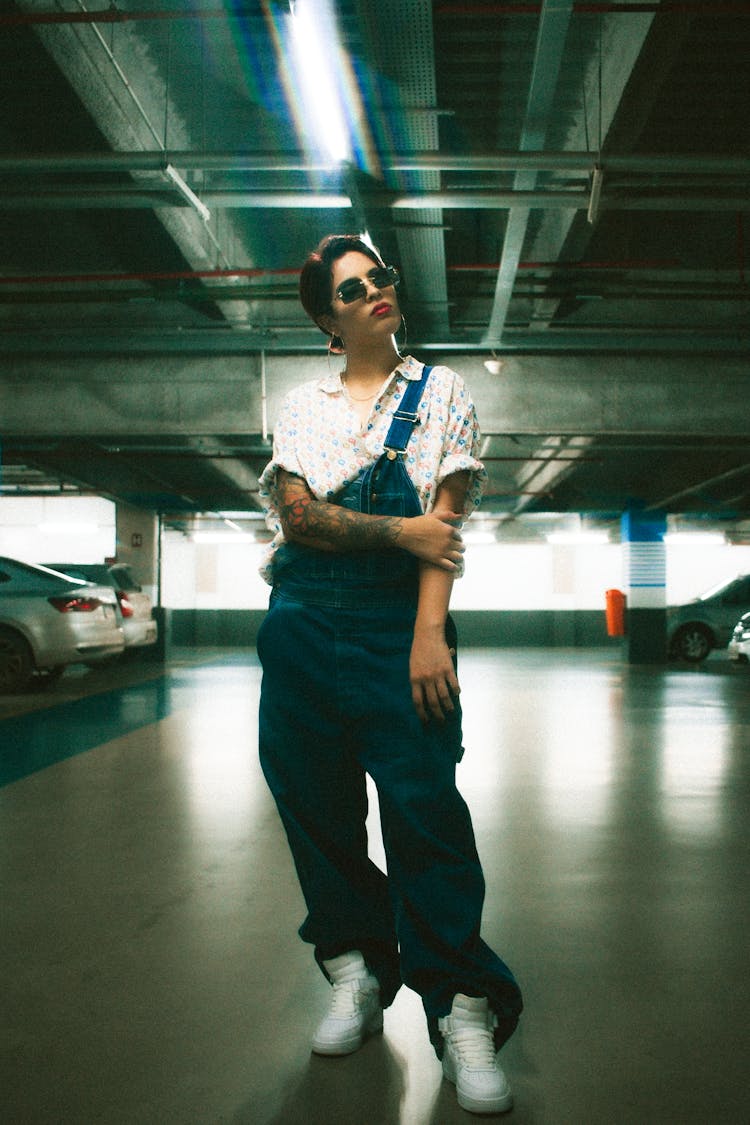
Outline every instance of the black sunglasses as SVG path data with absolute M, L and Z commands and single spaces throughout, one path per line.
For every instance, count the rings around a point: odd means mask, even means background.
M 377 266 L 368 271 L 366 276 L 374 287 L 379 290 L 398 285 L 400 280 L 399 270 L 392 266 Z M 342 282 L 335 291 L 335 295 L 345 304 L 350 304 L 359 299 L 367 296 L 367 289 L 362 278 L 349 278 Z

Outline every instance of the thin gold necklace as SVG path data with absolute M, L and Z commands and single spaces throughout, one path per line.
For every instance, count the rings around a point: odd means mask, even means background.
M 341 374 L 341 380 L 347 395 L 352 402 L 366 402 L 376 397 L 382 389 L 382 383 L 380 388 L 371 394 L 364 397 L 359 397 L 352 395 L 348 387 L 348 383 L 346 377 L 347 373 L 345 369 Z M 399 356 L 399 362 L 402 362 L 402 357 Z
M 368 395 L 363 397 L 354 396 L 349 389 L 347 380 L 344 376 L 345 372 L 342 376 L 342 382 L 345 392 L 352 402 L 364 402 L 369 401 L 374 398 L 379 394 L 380 388 Z
M 377 396 L 379 392 L 377 390 L 368 396 L 360 397 L 352 395 L 350 391 L 346 387 L 346 393 L 350 400 L 354 402 L 365 402 L 369 401 Z

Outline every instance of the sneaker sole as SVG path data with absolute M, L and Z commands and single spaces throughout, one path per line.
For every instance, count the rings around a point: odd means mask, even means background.
M 466 1096 L 462 1096 L 461 1092 L 457 1090 L 457 1100 L 460 1107 L 468 1111 L 477 1114 L 496 1114 L 508 1112 L 513 1108 L 513 1097 L 510 1093 L 501 1099 L 497 1099 L 490 1102 L 482 1102 Z
M 476 1114 L 495 1114 L 508 1112 L 513 1106 L 513 1095 L 511 1091 L 502 1097 L 489 1100 L 480 1100 L 466 1094 L 458 1088 L 457 1078 L 450 1065 L 445 1058 L 443 1064 L 443 1077 L 456 1087 L 457 1100 L 460 1107 Z
M 361 1048 L 367 1038 L 383 1030 L 383 1018 L 382 1011 L 375 1014 L 365 1027 L 361 1034 L 335 1044 L 320 1043 L 313 1040 L 311 1049 L 313 1053 L 326 1056 L 344 1056 L 355 1052 Z

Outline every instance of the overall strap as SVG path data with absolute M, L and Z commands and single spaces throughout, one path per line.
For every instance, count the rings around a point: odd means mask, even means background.
M 418 421 L 418 409 L 432 366 L 425 365 L 420 379 L 409 381 L 400 405 L 394 413 L 384 444 L 384 449 L 389 460 L 395 460 L 397 456 L 404 453 L 414 426 Z

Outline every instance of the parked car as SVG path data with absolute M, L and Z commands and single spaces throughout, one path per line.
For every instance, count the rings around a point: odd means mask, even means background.
M 0 692 L 15 692 L 27 686 L 35 675 L 57 676 L 67 665 L 81 662 L 92 663 L 121 654 L 124 649 L 124 636 L 115 594 L 111 587 L 75 579 L 47 568 L 0 556 Z
M 737 623 L 734 629 L 728 645 L 728 650 L 730 658 L 738 662 L 750 662 L 750 612 L 744 614 Z
M 109 586 L 115 593 L 121 611 L 126 649 L 134 649 L 155 644 L 158 636 L 157 621 L 153 618 L 151 600 L 134 577 L 130 568 L 125 564 L 84 564 L 55 562 L 44 565 L 75 578 Z
M 750 610 L 750 575 L 743 575 L 711 589 L 701 596 L 684 605 L 667 608 L 668 651 L 670 656 L 695 663 L 703 661 L 713 649 L 727 647 L 739 616 Z

